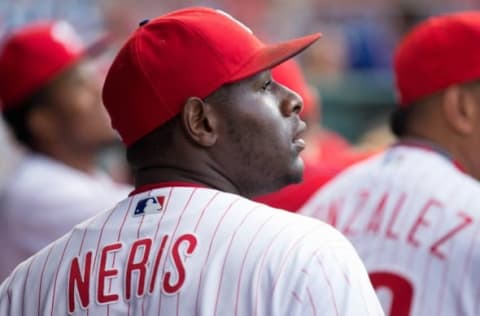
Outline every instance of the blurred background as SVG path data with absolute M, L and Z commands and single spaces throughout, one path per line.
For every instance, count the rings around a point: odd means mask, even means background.
M 104 34 L 109 34 L 111 41 L 110 47 L 98 60 L 98 69 L 104 73 L 119 46 L 136 27 L 139 21 L 157 16 L 174 9 L 195 5 L 205 5 L 225 10 L 252 28 L 258 36 L 268 41 L 276 41 L 319 31 L 323 33 L 324 38 L 298 59 L 308 79 L 320 96 L 321 118 L 318 123 L 342 136 L 357 147 L 376 148 L 384 146 L 393 141 L 387 126 L 388 116 L 395 103 L 395 92 L 393 87 L 391 66 L 393 50 L 397 42 L 408 29 L 430 15 L 453 11 L 480 8 L 480 0 L 267 0 L 209 0 L 201 1 L 179 0 L 0 0 L 0 40 L 17 27 L 34 20 L 53 19 L 68 20 L 88 44 Z M 0 124 L 0 175 L 5 175 L 18 152 L 8 139 L 8 133 Z M 105 155 L 104 160 L 107 164 L 113 153 Z

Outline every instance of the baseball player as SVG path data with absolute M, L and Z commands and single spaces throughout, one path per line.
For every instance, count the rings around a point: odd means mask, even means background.
M 3 117 L 18 142 L 25 150 L 18 163 L 14 165 L 0 191 L 0 247 L 4 253 L 0 258 L 0 281 L 7 277 L 16 265 L 70 230 L 75 225 L 124 198 L 131 188 L 115 184 L 104 172 L 98 170 L 95 160 L 100 150 L 117 139 L 114 130 L 110 127 L 108 115 L 101 103 L 100 86 L 88 62 L 87 50 L 72 27 L 64 21 L 34 22 L 14 31 L 2 44 L 0 50 L 0 104 Z
M 381 154 L 346 171 L 321 190 L 301 209 L 301 213 L 325 220 L 343 232 L 353 243 L 367 267 L 373 284 L 387 314 L 392 316 L 413 315 L 480 315 L 480 237 L 480 150 L 480 58 L 480 11 L 451 14 L 430 18 L 413 29 L 400 44 L 396 52 L 394 66 L 400 106 L 392 118 L 392 129 L 400 138 L 399 142 Z
M 305 145 L 300 136 L 306 127 L 298 115 L 303 105 L 298 95 L 272 80 L 269 69 L 304 50 L 320 37 L 316 34 L 273 45 L 264 44 L 244 25 L 222 11 L 195 7 L 172 12 L 152 20 L 142 22 L 117 55 L 109 71 L 103 90 L 104 103 L 115 127 L 128 147 L 128 160 L 134 171 L 136 188 L 131 195 L 110 210 L 88 220 L 17 267 L 0 288 L 0 314 L 113 315 L 383 315 L 382 311 L 363 266 L 350 244 L 334 229 L 318 221 L 268 207 L 244 198 L 300 180 L 303 164 L 298 155 Z

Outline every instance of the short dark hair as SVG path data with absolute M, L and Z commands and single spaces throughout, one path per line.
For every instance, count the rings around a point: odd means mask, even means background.
M 397 137 L 401 137 L 405 135 L 407 130 L 407 123 L 409 119 L 409 114 L 411 113 L 410 108 L 397 108 L 391 113 L 390 118 L 390 128 L 393 134 Z
M 469 90 L 470 92 L 471 93 L 476 95 L 476 97 L 480 98 L 480 80 L 475 80 L 466 83 L 462 85 L 465 89 Z
M 401 107 L 396 108 L 392 113 L 390 117 L 390 128 L 394 135 L 398 137 L 405 136 L 409 131 L 409 126 L 412 120 L 413 119 L 421 115 L 425 115 L 424 110 L 427 104 L 434 102 L 443 95 L 443 91 L 440 91 L 425 98 L 408 105 Z M 459 86 L 469 91 L 470 93 L 475 94 L 480 103 L 480 80 L 475 80 L 465 83 L 459 85 Z
M 45 100 L 47 99 L 47 89 L 43 88 L 36 92 L 27 99 L 16 105 L 8 109 L 4 110 L 2 114 L 5 121 L 17 140 L 18 141 L 29 148 L 35 150 L 36 146 L 35 143 L 34 136 L 28 125 L 28 118 L 33 109 L 37 108 L 45 104 Z

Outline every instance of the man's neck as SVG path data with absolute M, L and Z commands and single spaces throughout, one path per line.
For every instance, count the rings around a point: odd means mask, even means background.
M 225 177 L 219 177 L 215 175 L 200 174 L 189 169 L 183 169 L 176 167 L 162 167 L 153 167 L 146 169 L 138 170 L 135 174 L 135 187 L 137 188 L 158 183 L 173 182 L 190 183 L 207 187 L 230 193 L 241 194 L 238 188 L 230 181 Z

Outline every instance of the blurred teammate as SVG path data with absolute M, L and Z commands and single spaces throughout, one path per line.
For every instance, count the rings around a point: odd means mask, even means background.
M 24 146 L 26 153 L 22 159 L 9 174 L 0 193 L 0 247 L 4 253 L 0 258 L 0 280 L 10 273 L 16 264 L 67 232 L 76 224 L 125 197 L 129 190 L 115 184 L 104 174 L 97 170 L 94 161 L 98 150 L 114 140 L 115 135 L 109 124 L 108 114 L 102 106 L 99 83 L 86 61 L 86 52 L 70 25 L 65 22 L 42 22 L 28 25 L 10 35 L 0 49 L 0 96 L 3 117 L 17 139 Z
M 272 80 L 269 69 L 304 50 L 319 38 L 319 33 L 273 45 L 267 45 L 259 41 L 247 27 L 224 12 L 205 8 L 189 8 L 170 13 L 149 21 L 143 21 L 118 54 L 109 71 L 103 91 L 104 102 L 112 118 L 112 123 L 128 147 L 128 160 L 134 171 L 136 190 L 116 207 L 87 221 L 21 265 L 0 287 L 0 313 L 31 314 L 39 312 L 58 315 L 75 314 L 147 315 L 383 315 L 362 264 L 348 242 L 329 226 L 311 219 L 271 208 L 244 198 L 276 189 L 301 179 L 303 163 L 298 153 L 305 147 L 301 136 L 306 124 L 298 118 L 302 105 L 298 95 Z
M 413 315 L 480 315 L 480 242 L 479 237 L 480 219 L 480 84 L 480 12 L 465 12 L 431 18 L 418 26 L 406 36 L 397 49 L 394 66 L 400 106 L 392 118 L 392 129 L 401 140 L 382 154 L 344 172 L 322 189 L 301 209 L 301 213 L 325 220 L 341 230 L 353 243 L 367 267 L 374 285 L 385 309 L 392 316 Z

